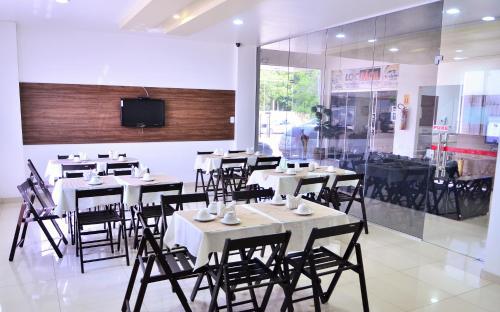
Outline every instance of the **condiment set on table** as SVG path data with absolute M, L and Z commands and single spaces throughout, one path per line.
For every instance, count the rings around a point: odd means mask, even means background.
M 285 204 L 288 209 L 293 210 L 294 214 L 306 216 L 310 215 L 314 212 L 313 211 L 309 206 L 302 202 L 301 201 L 301 195 L 295 196 L 291 195 L 287 195 L 286 197 L 286 201 L 283 201 L 283 200 L 280 195 L 276 192 L 272 199 L 271 198 L 270 204 L 280 206 Z
M 140 178 L 142 180 L 146 182 L 150 182 L 155 180 L 154 179 L 151 175 L 147 167 L 142 169 L 134 166 L 133 168 L 132 166 L 132 177 L 136 178 Z
M 236 203 L 232 202 L 227 206 L 222 202 L 211 202 L 207 208 L 200 208 L 194 218 L 194 220 L 201 222 L 207 222 L 215 220 L 217 217 L 221 218 L 220 222 L 227 225 L 236 225 L 241 223 L 240 219 L 236 215 L 236 208 L 235 210 Z
M 83 177 L 86 182 L 87 180 L 87 184 L 92 186 L 104 184 L 100 176 L 98 175 L 97 170 L 93 169 L 95 170 L 89 171 L 84 171 L 83 173 Z

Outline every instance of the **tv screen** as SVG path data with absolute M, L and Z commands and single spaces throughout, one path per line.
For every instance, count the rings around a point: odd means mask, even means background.
M 485 142 L 488 144 L 498 144 L 500 135 L 500 117 L 490 117 L 487 124 Z
M 165 123 L 165 101 L 160 99 L 140 98 L 125 98 L 121 100 L 121 125 L 125 127 L 136 127 L 140 128 L 151 127 L 163 127 Z

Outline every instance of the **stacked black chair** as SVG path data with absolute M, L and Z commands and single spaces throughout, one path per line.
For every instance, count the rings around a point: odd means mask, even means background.
M 345 213 L 348 214 L 352 206 L 353 202 L 359 202 L 361 206 L 362 217 L 364 222 L 365 233 L 368 234 L 368 228 L 366 212 L 366 208 L 364 200 L 364 193 L 363 186 L 364 174 L 348 174 L 344 175 L 337 175 L 331 188 L 328 192 L 325 193 L 325 198 L 332 204 L 335 209 L 340 210 L 341 202 L 348 202 Z M 353 190 L 351 191 L 345 191 L 340 188 L 345 187 L 346 182 L 350 182 L 355 183 L 355 187 L 347 187 Z
M 183 307 L 184 311 L 192 311 L 178 281 L 182 279 L 193 278 L 197 276 L 193 271 L 195 259 L 185 248 L 176 248 L 163 253 L 162 249 L 158 244 L 150 229 L 144 224 L 144 229 L 142 238 L 138 247 L 138 252 L 132 270 L 124 300 L 120 311 L 124 312 L 128 311 L 139 312 L 141 308 L 148 285 L 152 283 L 168 280 L 172 286 L 172 290 L 177 296 Z M 140 281 L 140 286 L 135 303 L 132 308 L 130 302 L 132 293 L 139 269 L 144 273 Z M 144 255 L 148 244 L 153 252 L 144 257 Z M 155 263 L 159 272 L 158 274 L 153 274 Z M 137 219 L 144 221 L 140 212 Z
M 196 171 L 195 188 L 195 192 L 197 192 L 198 187 L 201 187 L 204 193 L 206 191 L 205 188 L 204 175 L 208 174 L 202 169 L 197 169 Z M 197 155 L 208 155 L 213 154 L 213 152 L 207 151 L 199 151 L 198 150 Z M 201 181 L 201 185 L 199 184 L 199 180 Z
M 234 191 L 240 190 L 242 187 L 246 186 L 247 174 L 246 176 L 247 168 L 247 158 L 223 158 L 219 167 L 216 172 L 211 173 L 209 181 L 207 185 L 209 189 L 211 184 L 214 192 L 214 200 L 218 200 L 219 196 L 223 196 L 223 201 L 226 202 L 229 195 Z
M 211 292 L 212 297 L 209 309 L 210 312 L 222 309 L 233 311 L 233 307 L 248 304 L 252 305 L 251 311 L 265 311 L 273 288 L 276 284 L 282 287 L 285 295 L 285 305 L 289 311 L 293 311 L 291 298 L 290 279 L 288 267 L 284 261 L 285 254 L 291 233 L 288 231 L 283 233 L 238 239 L 226 239 L 221 259 L 220 265 L 210 267 L 208 273 L 213 278 L 215 283 Z M 257 247 L 273 246 L 273 252 L 265 262 L 257 257 L 253 257 L 253 252 Z M 251 299 L 238 302 L 232 302 L 236 292 L 249 291 Z M 257 301 L 255 289 L 263 287 L 267 287 L 260 305 Z M 221 289 L 225 292 L 226 304 L 220 307 L 217 301 L 219 292 Z M 236 251 L 239 253 L 239 260 L 229 259 L 229 255 Z
M 363 308 L 363 312 L 368 312 L 369 308 L 362 255 L 360 246 L 357 242 L 363 228 L 363 221 L 359 222 L 319 229 L 315 227 L 312 231 L 304 250 L 300 252 L 292 253 L 286 256 L 286 261 L 290 267 L 291 271 L 291 287 L 293 293 L 312 288 L 312 295 L 294 299 L 293 302 L 313 299 L 316 312 L 322 311 L 320 303 L 326 303 L 331 296 L 338 282 L 341 275 L 344 271 L 351 270 L 358 274 L 360 284 Z M 324 247 L 314 247 L 316 240 L 346 234 L 352 235 L 351 239 L 343 255 L 341 256 Z M 334 274 L 332 281 L 326 290 L 322 286 L 321 281 L 321 277 Z M 296 286 L 301 275 L 303 275 L 311 281 L 311 285 L 299 287 Z M 352 263 L 349 259 L 353 251 L 355 251 L 356 259 L 356 264 Z M 282 307 L 283 312 L 286 307 L 285 303 Z
M 77 248 L 76 249 L 76 255 L 80 257 L 81 272 L 84 273 L 84 264 L 90 262 L 100 261 L 117 258 L 125 257 L 129 266 L 129 257 L 125 221 L 125 217 L 123 201 L 123 187 L 114 187 L 108 188 L 84 190 L 76 190 L 75 195 L 75 205 L 76 209 L 75 220 L 75 232 Z M 83 249 L 105 246 L 109 246 L 112 254 L 114 254 L 114 245 L 117 245 L 117 251 L 120 251 L 120 242 L 122 238 L 124 242 L 123 247 L 126 253 L 123 255 L 117 255 L 99 258 L 88 259 L 84 259 Z M 90 210 L 86 209 L 82 210 L 79 206 L 80 199 L 96 197 L 106 197 L 109 196 L 119 196 L 120 200 L 115 203 L 106 205 L 100 209 Z M 89 235 L 94 235 L 96 234 L 106 234 L 106 238 L 86 241 L 83 241 L 83 237 Z M 112 224 L 119 223 L 118 235 L 116 242 L 113 239 L 113 231 Z M 105 225 L 104 229 L 97 230 L 94 228 L 85 231 L 85 227 L 97 225 L 99 224 Z
M 327 185 L 330 176 L 318 176 L 320 177 L 306 178 L 301 178 L 298 184 L 294 193 L 294 196 L 298 196 L 300 194 L 304 194 L 303 198 L 323 204 L 322 200 L 328 192 Z M 317 195 L 313 192 L 309 192 L 303 193 L 302 188 L 305 186 L 309 186 L 312 185 L 317 185 L 321 187 Z
M 53 213 L 54 206 L 48 205 L 47 203 L 35 187 L 31 179 L 28 179 L 17 187 L 22 197 L 23 201 L 20 209 L 9 257 L 9 261 L 13 261 L 17 246 L 22 248 L 25 241 L 28 224 L 35 221 L 39 226 L 59 258 L 64 257 L 58 247 L 61 241 L 65 244 L 68 243 L 64 235 L 58 225 L 56 221 L 59 217 Z M 44 223 L 47 220 L 51 221 L 59 236 L 59 241 L 56 243 Z M 35 198 L 39 201 L 41 207 L 35 206 Z M 22 228 L 21 238 L 19 237 Z
M 144 224 L 148 227 L 153 229 L 153 232 L 160 241 L 160 247 L 163 248 L 163 238 L 166 231 L 167 225 L 166 217 L 172 214 L 171 207 L 164 205 L 160 202 L 156 203 L 147 203 L 143 201 L 144 194 L 153 193 L 175 192 L 175 195 L 180 195 L 183 187 L 183 182 L 177 183 L 154 184 L 150 185 L 141 185 L 139 196 L 139 204 L 135 209 L 137 209 L 136 213 L 141 213 L 144 219 Z M 134 248 L 137 248 L 139 241 L 139 228 L 143 226 L 138 219 L 133 227 L 135 229 L 134 242 Z M 131 212 L 132 214 L 132 222 L 134 223 L 134 207 Z M 152 218 L 154 222 L 150 225 L 147 221 Z

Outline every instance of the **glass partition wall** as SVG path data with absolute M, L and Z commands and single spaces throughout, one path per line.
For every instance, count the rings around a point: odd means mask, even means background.
M 292 163 L 314 161 L 322 165 L 333 165 L 348 170 L 365 174 L 364 189 L 369 221 L 406 233 L 475 257 L 481 257 L 473 248 L 459 248 L 450 235 L 443 238 L 442 232 L 478 221 L 485 230 L 491 185 L 488 179 L 480 180 L 464 177 L 478 173 L 470 168 L 494 167 L 497 142 L 483 147 L 488 131 L 496 133 L 496 127 L 500 128 L 500 116 L 496 119 L 499 94 L 498 58 L 490 55 L 499 55 L 498 46 L 478 50 L 474 57 L 461 58 L 460 35 L 469 34 L 469 48 L 500 34 L 496 20 L 486 26 L 490 31 L 481 39 L 478 34 L 485 31 L 484 24 L 478 29 L 464 18 L 451 20 L 446 11 L 449 7 L 464 5 L 464 1 L 452 1 L 441 1 L 264 45 L 260 49 L 259 112 L 258 138 L 260 144 Z M 490 158 L 470 161 L 471 155 L 460 153 L 465 145 L 467 151 L 488 150 Z M 456 145 L 455 152 L 444 151 L 442 147 Z M 359 207 L 354 207 L 350 213 L 360 217 Z M 461 33 L 458 29 L 463 23 L 469 25 Z M 476 206 L 484 207 L 473 211 L 465 206 Z M 470 173 L 462 171 L 469 164 Z M 461 76 L 462 81 L 450 81 Z

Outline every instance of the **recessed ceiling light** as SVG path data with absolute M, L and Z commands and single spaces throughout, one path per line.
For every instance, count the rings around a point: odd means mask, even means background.
M 397 52 L 400 50 L 398 48 L 394 47 L 392 48 L 390 48 L 389 51 L 392 52 Z
M 238 19 L 234 19 L 233 22 L 234 25 L 242 25 L 244 23 L 243 20 L 236 18 Z
M 489 22 L 490 21 L 494 21 L 495 19 L 495 17 L 491 16 L 486 16 L 481 18 L 483 19 L 481 20 Z
M 56 0 L 56 2 L 62 4 L 66 4 L 70 2 L 70 0 Z
M 457 53 L 461 53 L 464 51 L 462 49 L 458 49 L 454 51 Z
M 340 38 L 341 39 L 346 37 L 347 36 L 343 33 L 338 33 L 337 35 L 336 33 L 336 38 Z
M 453 59 L 456 61 L 463 60 L 467 58 L 465 57 L 454 57 Z
M 446 9 L 446 13 L 450 15 L 455 15 L 460 13 L 460 10 L 457 8 L 451 8 L 447 10 Z
M 377 41 L 377 39 L 369 39 L 368 41 L 369 43 L 373 43 Z
M 178 14 L 174 14 L 173 17 L 175 19 L 180 19 L 180 15 Z

